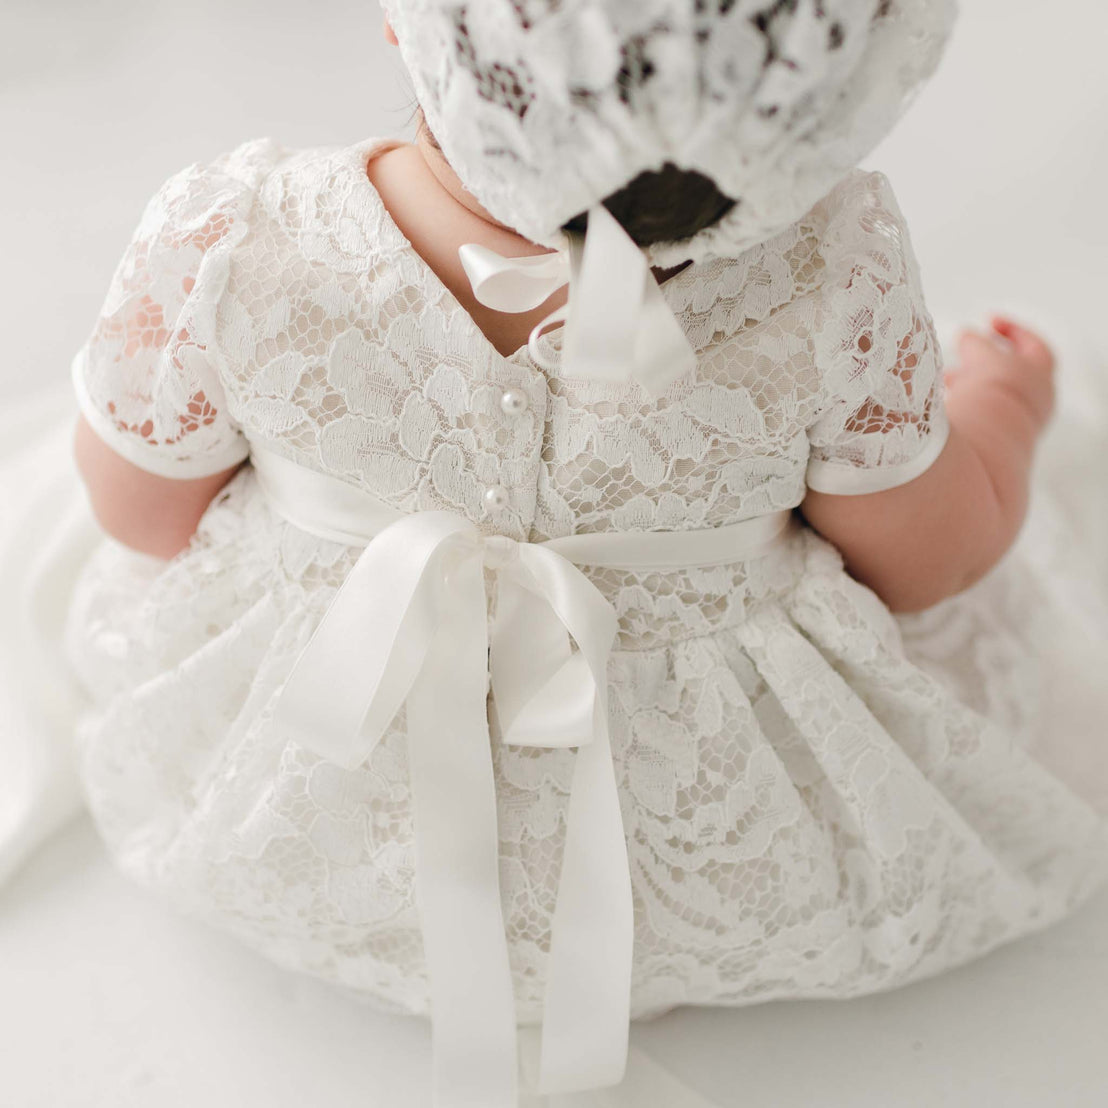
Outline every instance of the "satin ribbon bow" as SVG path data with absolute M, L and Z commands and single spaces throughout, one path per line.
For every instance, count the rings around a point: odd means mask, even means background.
M 284 736 L 347 768 L 364 763 L 404 705 L 413 800 L 417 892 L 429 976 L 437 1108 L 517 1108 L 517 1067 L 515 1006 L 499 892 L 497 807 L 486 700 L 489 682 L 505 744 L 550 748 L 577 746 L 561 875 L 551 930 L 538 1092 L 556 1094 L 618 1084 L 626 1065 L 633 928 L 631 884 L 607 722 L 607 662 L 617 628 L 615 611 L 583 573 L 556 551 L 497 535 L 484 537 L 470 521 L 452 513 L 427 510 L 391 523 L 368 544 L 298 660 L 278 698 L 274 719 Z M 496 580 L 495 618 L 489 633 L 485 570 Z
M 586 236 L 568 235 L 569 247 L 551 254 L 514 258 L 505 257 L 479 244 L 464 244 L 458 254 L 479 302 L 495 310 L 517 313 L 533 310 L 564 285 L 569 284 L 568 304 L 549 315 L 532 330 L 528 344 L 533 360 L 544 369 L 552 369 L 537 344 L 543 330 L 557 322 L 565 322 L 561 369 L 565 376 L 615 382 L 634 379 L 652 398 L 662 394 L 670 385 L 696 367 L 696 354 L 670 309 L 643 252 L 602 203 L 589 210 Z

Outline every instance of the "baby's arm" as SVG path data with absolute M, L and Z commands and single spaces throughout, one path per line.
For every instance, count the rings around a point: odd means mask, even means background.
M 180 479 L 158 476 L 131 463 L 104 443 L 81 415 L 76 428 L 74 446 L 78 467 L 86 487 L 95 517 L 105 532 L 128 547 L 146 554 L 170 559 L 186 547 L 208 505 L 240 467 L 236 465 L 218 473 L 194 479 Z
M 285 155 L 281 148 L 265 141 L 248 143 L 206 164 L 195 163 L 169 177 L 150 199 L 114 273 L 102 307 L 87 341 L 73 359 L 72 376 L 81 417 L 75 430 L 74 450 L 95 516 L 108 534 L 133 549 L 167 559 L 185 549 L 208 505 L 249 456 L 249 442 L 230 410 L 218 337 L 219 310 L 235 246 L 246 235 L 257 189 L 264 174 Z
M 1032 453 L 1053 409 L 1053 356 L 1044 342 L 1029 330 L 1000 317 L 991 322 L 998 339 L 966 331 L 960 338 L 961 367 L 947 374 L 946 408 L 951 432 L 941 455 L 923 475 L 899 487 L 865 495 L 835 495 L 809 491 L 800 509 L 812 527 L 839 548 L 851 575 L 874 590 L 893 611 L 919 611 L 970 586 L 995 565 L 1014 542 L 1026 514 Z

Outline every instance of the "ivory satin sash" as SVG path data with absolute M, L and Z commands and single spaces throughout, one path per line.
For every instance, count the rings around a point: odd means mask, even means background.
M 631 883 L 608 730 L 607 665 L 617 630 L 616 612 L 577 565 L 634 569 L 677 569 L 738 561 L 762 554 L 781 539 L 791 517 L 787 510 L 714 530 L 584 534 L 534 544 L 482 533 L 467 517 L 439 510 L 403 515 L 357 487 L 255 446 L 251 460 L 273 510 L 294 525 L 322 538 L 365 547 L 278 694 L 273 722 L 281 735 L 349 769 L 365 762 L 403 705 L 406 716 L 416 854 L 416 888 L 430 984 L 435 1108 L 518 1108 L 517 1028 L 499 888 L 497 814 L 487 701 L 490 688 L 504 744 L 577 750 L 568 809 L 563 864 L 552 923 L 537 1093 L 561 1094 L 619 1084 L 627 1058 L 633 931 Z M 485 569 L 491 570 L 497 593 L 494 621 L 489 627 Z

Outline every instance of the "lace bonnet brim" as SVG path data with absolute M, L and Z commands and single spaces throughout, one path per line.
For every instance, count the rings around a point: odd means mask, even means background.
M 560 227 L 639 175 L 668 161 L 707 175 L 737 204 L 721 221 L 688 239 L 652 245 L 646 255 L 655 266 L 737 255 L 790 225 L 814 205 L 885 136 L 938 63 L 955 15 L 953 0 L 382 0 L 430 128 L 464 185 L 492 215 L 532 241 L 556 248 L 565 245 Z

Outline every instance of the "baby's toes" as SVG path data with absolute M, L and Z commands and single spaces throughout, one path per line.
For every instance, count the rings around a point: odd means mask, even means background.
M 959 333 L 957 341 L 958 357 L 961 365 L 966 371 L 996 366 L 999 360 L 1003 357 L 1003 353 L 995 343 L 980 333 L 970 329 L 965 329 Z
M 1049 345 L 1035 332 L 1003 316 L 995 316 L 991 321 L 994 331 L 1009 341 L 1017 352 L 1035 369 L 1043 373 L 1051 373 L 1055 364 L 1054 354 Z

